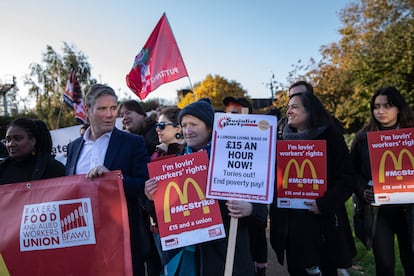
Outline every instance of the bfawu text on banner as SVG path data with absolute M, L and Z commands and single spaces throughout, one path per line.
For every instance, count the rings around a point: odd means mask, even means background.
M 0 271 L 8 275 L 132 275 L 132 270 L 128 216 L 122 181 L 122 175 L 120 171 L 113 171 L 91 180 L 86 179 L 84 175 L 79 175 L 5 185 L 0 185 L 0 218 L 3 223 L 0 224 L 0 261 Z

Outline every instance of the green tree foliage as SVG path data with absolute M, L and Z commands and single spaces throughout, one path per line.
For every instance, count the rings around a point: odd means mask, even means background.
M 221 76 L 217 75 L 213 76 L 209 74 L 206 76 L 205 80 L 194 85 L 194 94 L 189 93 L 177 104 L 181 109 L 190 103 L 195 101 L 201 98 L 209 98 L 211 101 L 214 108 L 219 109 L 224 109 L 223 100 L 226 96 L 241 97 L 247 97 L 247 91 L 243 89 L 239 82 L 233 81 L 229 81 L 225 78 Z
M 157 98 L 155 99 L 150 99 L 145 101 L 141 101 L 140 103 L 144 110 L 147 112 L 154 110 L 155 110 L 160 106 L 161 106 L 162 99 Z
M 321 99 L 327 108 L 352 132 L 358 129 L 369 119 L 369 102 L 374 91 L 384 86 L 393 85 L 400 89 L 405 98 L 412 106 L 414 102 L 414 22 L 413 18 L 414 6 L 414 0 L 362 0 L 350 4 L 342 10 L 340 15 L 342 26 L 339 31 L 342 37 L 339 42 L 321 46 L 322 59 L 318 62 L 311 61 L 305 74 L 306 78 L 310 80 L 315 87 L 315 92 Z
M 91 77 L 91 68 L 85 55 L 81 52 L 77 52 L 75 47 L 64 42 L 62 50 L 63 54 L 61 55 L 54 50 L 51 46 L 47 45 L 46 50 L 42 55 L 42 64 L 30 64 L 30 72 L 25 79 L 25 85 L 29 87 L 29 96 L 35 99 L 35 108 L 38 118 L 44 121 L 50 129 L 54 129 L 74 125 L 76 124 L 73 109 L 63 103 L 63 95 L 71 65 L 75 66 L 78 80 L 80 84 L 83 96 L 91 84 L 96 83 Z

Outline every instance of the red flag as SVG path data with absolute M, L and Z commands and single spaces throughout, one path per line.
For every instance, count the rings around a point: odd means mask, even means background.
M 69 73 L 64 94 L 64 99 L 65 103 L 74 108 L 75 116 L 78 122 L 83 123 L 83 124 L 87 122 L 87 117 L 83 102 L 81 89 L 78 80 L 77 80 L 75 68 L 72 65 Z
M 177 44 L 165 13 L 164 13 L 141 51 L 135 58 L 134 63 L 130 72 L 126 77 L 126 82 L 129 88 L 142 100 L 146 98 L 148 94 L 157 88 L 162 84 L 177 80 L 188 75 L 187 71 Z

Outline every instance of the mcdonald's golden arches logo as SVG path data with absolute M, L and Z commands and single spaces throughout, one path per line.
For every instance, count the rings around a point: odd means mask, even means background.
M 389 150 L 386 150 L 383 154 L 380 161 L 379 168 L 379 172 L 378 179 L 379 183 L 384 183 L 385 181 L 385 162 L 387 158 L 387 156 L 390 156 L 393 162 L 395 170 L 402 170 L 402 161 L 404 154 L 406 154 L 411 162 L 411 164 L 414 170 L 414 158 L 412 154 L 409 150 L 404 148 L 400 151 L 398 155 L 398 160 L 397 158 L 393 152 Z M 396 175 L 396 179 L 398 180 L 402 180 L 403 176 L 401 175 Z
M 183 187 L 183 190 L 181 190 L 178 184 L 174 182 L 171 182 L 167 185 L 164 196 L 164 219 L 165 223 L 171 222 L 170 196 L 171 188 L 175 189 L 178 195 L 181 204 L 189 204 L 188 197 L 188 189 L 190 182 L 197 193 L 199 200 L 206 200 L 204 193 L 198 184 L 193 178 L 190 177 L 185 180 Z M 206 214 L 210 213 L 210 209 L 208 205 L 207 206 L 203 204 L 202 208 L 205 215 Z M 183 216 L 189 216 L 191 212 L 187 209 L 183 209 Z
M 297 173 L 297 177 L 299 178 L 303 178 L 305 168 L 306 164 L 310 169 L 312 178 L 315 179 L 317 178 L 317 174 L 315 168 L 313 164 L 309 159 L 305 159 L 299 167 L 299 165 L 298 161 L 294 159 L 290 159 L 285 168 L 283 178 L 282 188 L 288 188 L 288 177 L 291 166 L 294 165 L 295 168 Z M 318 182 L 313 184 L 313 189 L 318 191 L 319 187 Z M 303 183 L 298 183 L 298 187 L 302 188 L 303 187 Z

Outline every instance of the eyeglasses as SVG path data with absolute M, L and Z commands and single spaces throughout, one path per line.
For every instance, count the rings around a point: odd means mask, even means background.
M 155 124 L 157 128 L 161 129 L 159 130 L 164 130 L 168 124 L 169 125 L 175 127 L 178 125 L 174 123 L 159 122 L 161 123 L 157 123 Z

